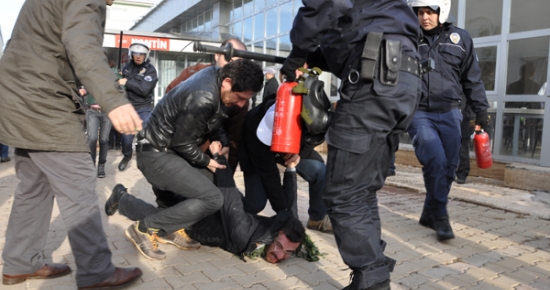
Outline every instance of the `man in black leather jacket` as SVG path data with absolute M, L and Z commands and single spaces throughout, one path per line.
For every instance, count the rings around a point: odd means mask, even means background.
M 289 212 L 284 210 L 271 217 L 266 217 L 245 213 L 242 201 L 242 195 L 236 187 L 231 170 L 227 168 L 215 170 L 216 184 L 223 194 L 224 203 L 222 208 L 217 212 L 206 217 L 183 231 L 182 235 L 187 235 L 191 238 L 198 241 L 202 244 L 214 247 L 218 247 L 244 258 L 259 250 L 267 261 L 271 263 L 277 263 L 293 255 L 305 236 L 305 230 L 300 221 Z M 114 214 L 118 209 L 120 214 L 136 221 L 185 201 L 186 197 L 174 195 L 163 199 L 158 208 L 128 193 L 123 185 L 119 184 L 113 189 L 113 193 L 106 203 L 106 207 L 111 209 L 110 214 Z M 285 171 L 284 178 L 286 187 L 290 190 L 297 191 L 296 171 Z M 210 146 L 211 152 L 219 152 L 222 145 L 214 141 Z M 225 157 L 214 154 L 215 158 L 219 164 L 227 165 Z M 294 168 L 300 159 L 296 158 L 286 165 L 290 168 Z
M 200 145 L 205 141 L 205 137 L 208 133 L 214 140 L 219 141 L 225 146 L 230 146 L 222 125 L 227 117 L 227 108 L 233 106 L 242 107 L 251 97 L 261 89 L 263 82 L 262 68 L 250 60 L 236 60 L 221 68 L 214 66 L 202 70 L 166 94 L 153 111 L 145 127 L 138 135 L 138 142 L 136 146 L 138 167 L 153 187 L 157 197 L 167 194 L 182 195 L 187 200 L 141 219 L 126 231 L 127 238 L 134 243 L 141 253 L 150 258 L 161 259 L 166 255 L 150 242 L 155 235 L 162 237 L 188 227 L 219 210 L 223 204 L 223 196 L 220 190 L 197 169 L 207 169 L 226 168 L 202 152 Z M 176 235 L 170 235 L 165 242 L 178 244 L 181 239 Z M 179 246 L 196 248 L 195 243 L 190 245 L 184 244 Z

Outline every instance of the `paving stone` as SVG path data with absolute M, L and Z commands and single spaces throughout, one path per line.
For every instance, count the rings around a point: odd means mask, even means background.
M 275 289 L 270 287 L 268 282 L 273 280 L 273 276 L 271 276 L 267 273 L 265 272 L 259 271 L 257 272 L 252 273 L 242 276 L 238 276 L 232 277 L 232 278 L 245 288 L 251 287 L 253 285 L 257 283 L 261 283 L 270 289 Z M 286 281 L 284 280 L 277 280 L 279 281 L 275 281 L 275 283 L 279 283 L 281 281 Z M 284 288 L 278 288 L 281 289 L 286 289 Z
M 400 284 L 407 287 L 411 289 L 419 289 L 420 286 L 421 288 L 421 285 L 430 281 L 432 281 L 431 279 L 425 276 L 418 274 L 414 273 L 402 279 L 400 279 L 399 284 Z
M 467 274 L 454 274 L 452 275 L 446 276 L 443 280 L 444 282 L 449 283 L 459 288 L 469 289 L 473 286 L 478 284 L 481 279 Z
M 283 280 L 273 281 L 272 280 L 261 283 L 269 289 L 291 289 L 306 288 L 310 287 L 306 283 L 295 277 L 290 277 L 288 278 Z
M 242 286 L 240 285 L 235 281 L 229 278 L 224 278 L 220 280 L 212 282 L 204 283 L 195 283 L 194 286 L 199 289 L 210 290 L 234 289 L 242 289 Z

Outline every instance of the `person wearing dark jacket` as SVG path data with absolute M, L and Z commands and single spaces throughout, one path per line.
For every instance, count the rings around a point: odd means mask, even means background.
M 424 35 L 420 40 L 419 51 L 423 60 L 430 58 L 435 62 L 435 69 L 424 74 L 422 78 L 423 82 L 422 97 L 418 109 L 408 130 L 417 158 L 422 165 L 426 194 L 423 210 L 419 221 L 421 225 L 435 229 L 438 241 L 447 240 L 455 237 L 450 223 L 447 208 L 448 197 L 459 161 L 459 155 L 461 144 L 461 122 L 463 118 L 460 110 L 463 97 L 476 115 L 475 123 L 487 130 L 488 120 L 488 104 L 472 39 L 468 32 L 449 23 L 450 1 L 440 0 L 410 0 L 409 4 L 416 13 Z
M 277 80 L 274 76 L 276 71 L 272 68 L 266 68 L 265 71 L 266 82 L 264 86 L 264 89 L 262 98 L 262 102 L 266 102 L 271 99 L 275 100 L 276 99 L 277 91 L 279 86 L 279 82 Z
M 186 200 L 143 218 L 126 230 L 126 237 L 147 257 L 154 259 L 163 259 L 166 255 L 150 242 L 156 236 L 167 243 L 185 242 L 180 247 L 197 248 L 196 243 L 188 244 L 177 235 L 170 235 L 181 229 L 187 228 L 203 218 L 219 210 L 223 203 L 222 192 L 206 177 L 198 170 L 207 168 L 211 170 L 224 167 L 204 153 L 200 148 L 207 135 L 227 147 L 229 142 L 222 125 L 227 117 L 227 109 L 232 106 L 242 107 L 262 87 L 263 77 L 261 67 L 249 60 L 240 59 L 229 63 L 222 68 L 214 66 L 201 70 L 166 94 L 156 106 L 144 128 L 138 135 L 138 142 L 136 146 L 138 167 L 148 181 L 152 185 L 157 196 L 176 194 L 185 197 Z
M 325 71 L 329 71 L 341 79 L 340 96 L 331 125 L 326 135 L 328 150 L 325 192 L 323 198 L 328 202 L 329 214 L 340 255 L 353 272 L 353 279 L 346 289 L 389 289 L 390 275 L 396 261 L 384 255 L 385 242 L 381 238 L 381 227 L 376 194 L 383 186 L 388 173 L 393 152 L 397 147 L 398 135 L 406 130 L 418 103 L 420 85 L 417 48 L 419 33 L 417 19 L 404 0 L 383 1 L 377 0 L 354 0 L 344 1 L 322 0 L 302 0 L 303 4 L 295 18 L 290 35 L 292 49 L 281 69 L 281 73 L 291 81 L 295 81 L 296 69 L 307 62 L 308 67 L 318 67 Z
M 208 216 L 184 230 L 179 232 L 188 239 L 193 239 L 204 245 L 221 248 L 229 252 L 243 257 L 248 256 L 260 249 L 267 262 L 276 263 L 292 256 L 305 237 L 305 229 L 299 220 L 287 211 L 280 211 L 275 216 L 267 217 L 246 213 L 242 203 L 242 195 L 236 187 L 231 171 L 227 169 L 215 169 L 215 181 L 223 196 L 223 205 L 220 210 Z M 113 192 L 106 203 L 106 208 L 110 208 L 109 215 L 113 214 L 118 210 L 120 214 L 134 221 L 141 220 L 165 208 L 174 206 L 186 200 L 184 196 L 158 196 L 156 207 L 128 193 L 126 188 L 119 184 L 114 187 Z M 287 171 L 284 176 L 286 188 L 291 191 L 297 191 L 296 171 Z M 218 154 L 221 147 L 220 142 L 213 142 L 210 147 L 216 161 L 220 164 L 227 165 L 225 157 Z M 288 168 L 294 168 L 301 159 L 297 158 L 288 164 Z M 213 173 L 209 171 L 204 173 L 209 175 Z
M 147 44 L 143 42 L 133 42 L 129 48 L 129 56 L 131 60 L 122 70 L 122 74 L 123 78 L 118 80 L 119 84 L 125 86 L 128 98 L 131 104 L 132 104 L 145 125 L 151 113 L 153 104 L 154 89 L 158 81 L 157 72 L 155 68 L 149 61 L 149 48 Z M 132 146 L 134 135 L 123 135 L 121 144 L 123 157 L 118 166 L 119 171 L 124 171 L 127 167 L 129 162 L 132 158 L 133 151 Z
M 249 111 L 243 125 L 243 144 L 239 153 L 239 161 L 244 175 L 245 187 L 244 208 L 246 212 L 257 214 L 265 208 L 268 199 L 274 211 L 288 210 L 297 216 L 297 192 L 285 190 L 285 186 L 281 181 L 278 164 L 285 165 L 289 156 L 272 152 L 270 148 L 272 129 L 268 125 L 264 128 L 260 125 L 268 123 L 272 124 L 274 112 L 275 98 L 263 102 L 258 106 Z M 323 159 L 311 144 L 302 140 L 299 154 L 301 162 L 296 166 L 297 173 L 309 183 L 309 191 L 308 228 L 323 231 L 332 232 L 332 226 L 327 214 L 327 209 L 322 198 L 325 182 L 325 174 L 326 168 Z M 265 134 L 257 136 L 262 133 L 263 128 Z M 267 117 L 272 119 L 266 121 Z
M 248 102 L 242 107 L 238 107 L 234 106 L 229 109 L 227 120 L 224 125 L 224 129 L 226 132 L 230 142 L 230 147 L 226 148 L 229 151 L 228 158 L 229 165 L 235 174 L 238 164 L 237 151 L 242 142 L 241 137 L 241 128 L 248 110 L 249 104 Z M 179 76 L 170 83 L 166 90 L 167 93 L 181 83 L 197 72 L 212 65 L 200 63 L 193 66 L 190 66 L 183 70 Z M 247 50 L 245 44 L 237 38 L 229 38 L 222 42 L 221 47 L 225 47 L 230 43 L 235 50 Z M 226 60 L 223 54 L 215 54 L 214 58 L 216 63 L 212 64 L 219 67 L 222 67 L 229 62 L 241 58 L 236 56 L 229 60 Z M 206 141 L 201 147 L 204 153 L 208 150 L 209 141 Z M 221 153 L 225 155 L 226 151 Z

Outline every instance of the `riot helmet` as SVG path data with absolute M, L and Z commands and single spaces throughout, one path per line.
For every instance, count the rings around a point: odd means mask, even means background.
M 129 56 L 133 61 L 133 55 L 136 54 L 145 54 L 145 58 L 144 61 L 145 63 L 148 59 L 150 51 L 149 47 L 146 42 L 140 41 L 134 41 L 129 47 Z
M 435 11 L 439 11 L 439 23 L 444 24 L 448 20 L 450 12 L 451 6 L 451 0 L 407 0 L 409 6 L 413 8 L 429 7 L 431 9 Z

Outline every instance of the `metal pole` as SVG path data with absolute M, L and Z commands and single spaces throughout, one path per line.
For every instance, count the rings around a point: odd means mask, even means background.
M 252 52 L 241 50 L 235 50 L 230 42 L 224 47 L 218 47 L 203 45 L 198 41 L 194 43 L 193 49 L 200 52 L 222 54 L 228 62 L 232 57 L 241 57 L 241 58 L 257 60 L 283 64 L 286 59 L 287 58 L 270 55 Z

